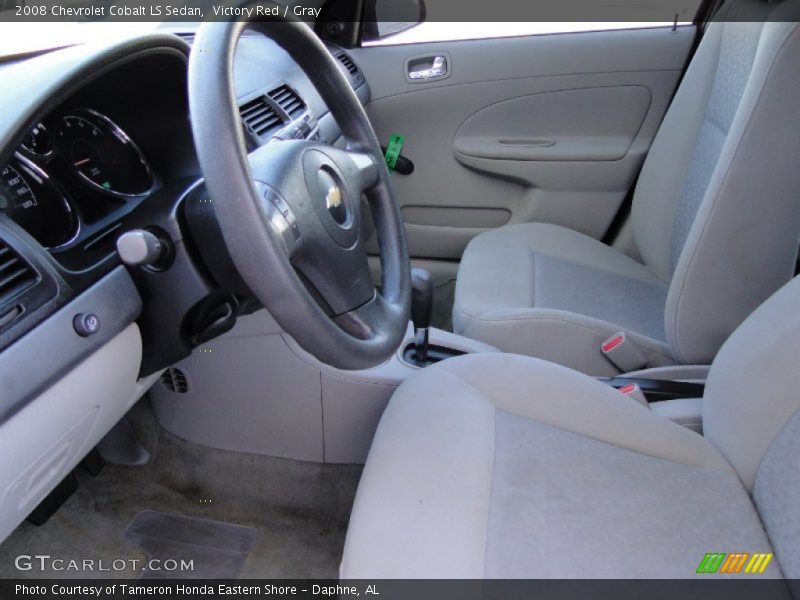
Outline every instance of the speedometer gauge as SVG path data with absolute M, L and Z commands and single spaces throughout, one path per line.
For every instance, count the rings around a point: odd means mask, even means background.
M 76 238 L 78 231 L 78 219 L 70 204 L 57 187 L 41 169 L 20 155 L 16 155 L 13 160 L 0 169 L 0 212 L 4 213 L 29 233 L 45 247 L 52 249 L 63 246 Z
M 79 178 L 98 189 L 117 196 L 139 196 L 147 193 L 153 188 L 155 183 L 152 171 L 141 151 L 125 133 L 107 117 L 89 109 L 82 109 L 62 117 L 57 139 L 61 154 L 68 162 Z

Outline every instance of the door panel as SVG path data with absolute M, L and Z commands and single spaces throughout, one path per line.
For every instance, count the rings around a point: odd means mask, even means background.
M 603 236 L 632 185 L 671 98 L 694 37 L 693 27 L 679 27 L 675 32 L 668 28 L 598 32 L 361 48 L 352 53 L 370 83 L 372 99 L 366 108 L 379 137 L 385 143 L 394 132 L 406 136 L 403 154 L 416 164 L 412 175 L 395 174 L 394 179 L 407 229 L 412 256 L 457 260 L 470 239 L 482 231 L 508 223 L 543 221 L 563 225 L 597 238 Z M 406 71 L 416 57 L 447 56 L 448 76 L 430 81 L 410 80 Z

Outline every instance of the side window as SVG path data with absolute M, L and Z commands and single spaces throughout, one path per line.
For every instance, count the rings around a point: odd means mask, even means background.
M 476 18 L 483 13 L 463 8 L 476 3 L 470 0 L 368 0 L 362 39 L 362 46 L 391 45 L 566 33 L 691 25 L 702 0 L 661 0 L 655 3 L 650 0 L 632 0 L 621 5 L 598 3 L 594 0 L 567 0 L 547 6 L 543 3 L 514 0 L 493 0 L 491 13 L 484 9 L 485 16 L 499 18 L 506 16 L 510 20 L 503 22 L 471 22 L 468 18 Z M 586 17 L 586 21 L 564 20 L 578 15 Z M 459 22 L 447 20 L 455 18 L 465 19 Z

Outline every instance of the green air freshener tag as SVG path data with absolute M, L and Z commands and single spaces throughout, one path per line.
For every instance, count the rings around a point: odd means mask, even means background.
M 405 138 L 402 136 L 394 133 L 390 138 L 388 146 L 385 153 L 385 161 L 389 171 L 394 171 L 399 157 L 403 147 Z

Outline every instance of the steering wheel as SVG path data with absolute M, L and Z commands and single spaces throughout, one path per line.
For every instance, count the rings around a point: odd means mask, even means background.
M 377 138 L 357 97 L 325 46 L 307 25 L 299 21 L 278 19 L 263 21 L 204 22 L 198 30 L 189 60 L 189 102 L 193 134 L 200 166 L 226 244 L 235 265 L 248 287 L 288 334 L 320 361 L 341 369 L 365 369 L 386 361 L 398 348 L 407 327 L 410 305 L 410 269 L 405 233 L 390 178 Z M 234 53 L 240 35 L 247 26 L 270 37 L 300 65 L 333 115 L 348 145 L 342 149 L 311 141 L 273 141 L 246 155 L 246 148 L 233 82 Z M 368 264 L 362 232 L 362 195 L 367 199 L 378 236 L 382 273 L 380 293 L 375 289 Z

